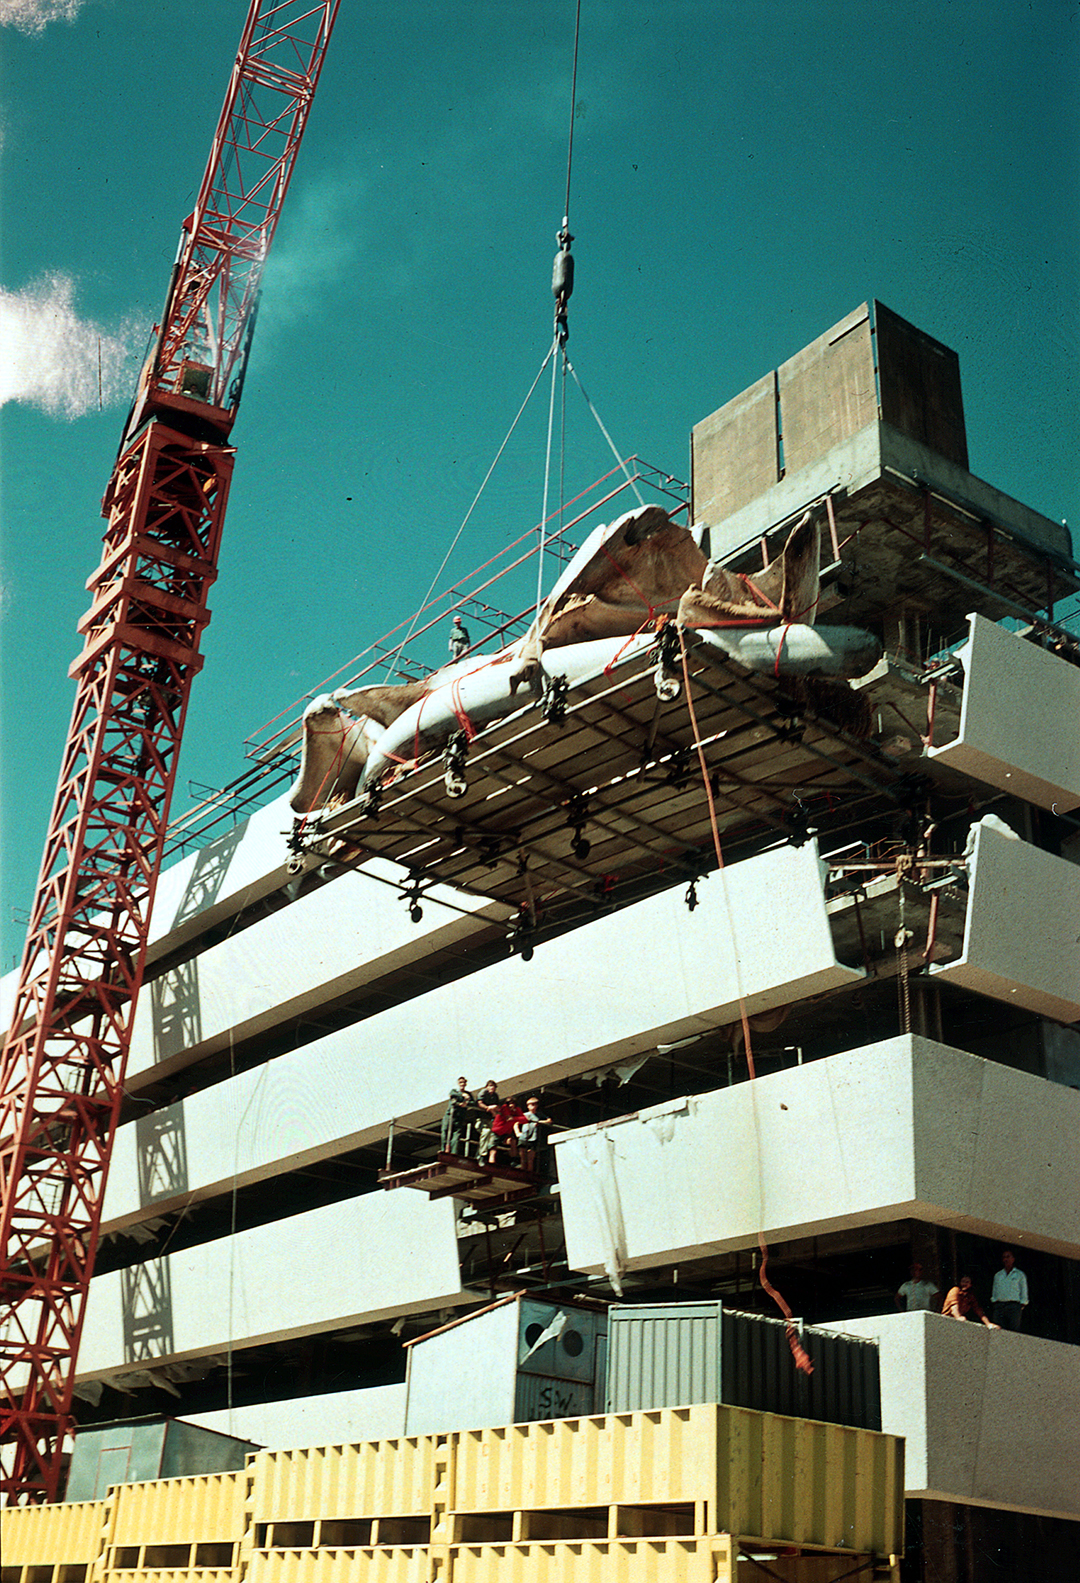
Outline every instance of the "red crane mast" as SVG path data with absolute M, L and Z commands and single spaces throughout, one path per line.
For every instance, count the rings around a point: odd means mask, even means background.
M 76 696 L 22 962 L 12 1025 L 0 1070 L 0 1159 L 3 1186 L 0 1246 L 0 1488 L 8 1504 L 57 1499 L 71 1414 L 75 1367 L 99 1231 L 102 1203 L 186 710 L 216 569 L 234 454 L 227 442 L 240 398 L 262 269 L 275 231 L 340 0 L 252 0 L 194 213 L 185 221 L 160 327 L 140 382 L 101 509 L 108 520 L 101 563 L 88 582 L 92 604 L 79 624 L 85 646 L 71 668 Z

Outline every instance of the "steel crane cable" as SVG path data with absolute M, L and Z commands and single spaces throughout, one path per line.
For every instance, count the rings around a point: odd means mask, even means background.
M 563 356 L 567 370 L 573 379 L 615 458 L 618 465 L 623 472 L 640 505 L 644 505 L 644 501 L 637 487 L 635 479 L 631 473 L 627 464 L 615 445 L 594 404 L 582 385 L 575 368 L 564 349 Z
M 572 78 L 569 117 L 566 192 L 564 208 L 564 227 L 568 230 L 569 223 L 571 176 L 573 149 L 573 138 L 576 102 L 576 86 L 579 51 L 581 0 L 577 0 L 576 8 Z
M 521 406 L 499 448 L 467 512 L 453 538 L 403 640 L 387 668 L 386 680 L 391 676 L 439 579 L 475 509 L 547 366 L 555 352 L 554 344 L 545 357 Z
M 562 508 L 565 461 L 565 384 L 567 372 L 572 377 L 640 505 L 645 504 L 624 459 L 619 452 L 593 403 L 584 389 L 566 351 L 568 335 L 567 306 L 574 282 L 574 261 L 569 247 L 574 239 L 569 229 L 576 91 L 579 55 L 581 0 L 577 0 L 569 113 L 566 188 L 562 226 L 557 236 L 560 250 L 555 259 L 552 288 L 556 300 L 554 336 L 552 352 L 561 354 L 563 380 L 562 425 L 560 448 L 560 513 Z M 557 370 L 553 368 L 544 474 L 543 507 L 539 529 L 536 617 L 538 629 L 542 605 L 544 558 L 546 547 L 555 393 Z
M 561 352 L 565 388 L 565 374 L 570 374 L 598 426 L 639 505 L 644 506 L 644 499 L 626 461 L 620 453 L 594 404 L 585 390 L 557 332 L 552 350 Z M 537 621 L 539 621 L 542 599 L 543 563 L 547 539 L 546 529 L 548 513 L 548 500 L 551 459 L 555 381 L 555 369 L 553 375 L 544 480 L 543 507 L 539 529 L 539 561 L 537 587 Z M 564 419 L 563 452 L 565 449 L 565 423 Z
M 573 287 L 573 259 L 569 249 L 572 239 L 569 223 L 577 76 L 579 55 L 581 1 L 576 1 L 571 86 L 569 100 L 566 183 L 562 225 L 557 237 L 560 249 L 553 268 L 552 289 L 556 300 L 553 342 L 550 355 L 554 359 L 549 407 L 542 508 L 538 534 L 538 554 L 536 612 L 536 625 L 538 638 L 543 595 L 543 582 L 555 398 L 559 362 L 557 354 L 561 347 L 565 357 L 565 345 L 568 334 L 566 306 Z M 560 517 L 564 501 L 565 435 L 565 365 L 563 375 L 562 423 L 560 441 Z
M 544 560 L 547 535 L 547 524 L 555 399 L 559 362 L 557 354 L 560 345 L 558 328 L 549 355 L 552 360 L 552 379 L 549 406 L 543 488 L 542 507 L 538 532 L 538 553 L 536 611 L 535 621 L 538 639 L 543 595 Z M 561 451 L 565 452 L 565 428 L 561 440 Z M 562 493 L 560 489 L 560 516 L 562 509 Z

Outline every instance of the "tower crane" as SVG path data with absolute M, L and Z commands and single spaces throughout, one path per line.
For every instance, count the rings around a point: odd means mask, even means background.
M 206 624 L 235 454 L 228 441 L 240 400 L 262 270 L 283 204 L 340 0 L 252 0 L 194 212 L 185 220 L 160 325 L 141 377 L 101 508 L 107 520 L 102 561 L 87 583 L 92 603 L 79 625 L 85 645 L 71 667 L 76 696 L 22 961 L 11 1029 L 0 1069 L 0 1161 L 3 1182 L 0 1281 L 0 1489 L 9 1505 L 56 1499 L 70 1430 L 75 1366 L 99 1232 L 103 1198 L 186 711 Z

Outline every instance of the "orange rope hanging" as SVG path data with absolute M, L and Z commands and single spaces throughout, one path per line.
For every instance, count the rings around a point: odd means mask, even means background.
M 693 702 L 684 632 L 678 628 L 685 694 L 709 809 L 710 822 L 718 868 L 722 872 L 725 867 L 715 808 L 715 803 L 702 741 Z M 759 1279 L 761 1285 L 785 1315 L 787 1339 L 796 1368 L 809 1376 L 813 1371 L 813 1362 L 799 1340 L 790 1305 L 768 1279 L 767 1270 L 769 1251 L 762 1229 L 758 1231 L 758 1243 L 761 1259 Z M 746 1003 L 739 983 L 739 1009 L 748 1069 L 751 1082 L 757 1079 Z M 737 950 L 732 929 L 733 947 Z

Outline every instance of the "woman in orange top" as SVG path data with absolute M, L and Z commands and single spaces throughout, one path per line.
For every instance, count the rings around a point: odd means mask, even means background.
M 945 1298 L 942 1309 L 942 1315 L 964 1321 L 971 1315 L 976 1316 L 986 1328 L 993 1329 L 1001 1328 L 989 1320 L 980 1306 L 969 1275 L 964 1274 L 959 1277 L 958 1283 L 950 1289 Z

